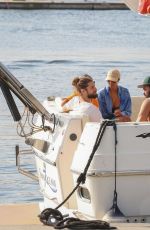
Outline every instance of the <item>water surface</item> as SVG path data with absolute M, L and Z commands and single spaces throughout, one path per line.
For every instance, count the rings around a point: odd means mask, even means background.
M 31 10 L 27 11 L 23 10 L 0 10 L 0 59 L 17 78 L 42 102 L 49 95 L 62 96 L 69 94 L 71 91 L 71 81 L 74 76 L 86 73 L 90 74 L 95 79 L 98 90 L 106 84 L 105 79 L 107 71 L 111 68 L 118 68 L 121 72 L 121 83 L 130 90 L 131 95 L 141 95 L 142 91 L 137 88 L 137 84 L 141 83 L 144 77 L 150 74 L 150 19 L 147 17 L 140 16 L 130 11 L 103 11 L 59 10 Z M 30 179 L 26 178 L 18 173 L 15 166 L 15 145 L 19 144 L 21 148 L 25 148 L 24 140 L 18 137 L 16 133 L 16 129 L 2 94 L 0 93 L 1 106 L 0 107 L 0 198 L 0 203 L 7 203 L 30 202 L 39 200 L 40 196 L 38 185 Z M 26 162 L 27 166 L 31 162 Z

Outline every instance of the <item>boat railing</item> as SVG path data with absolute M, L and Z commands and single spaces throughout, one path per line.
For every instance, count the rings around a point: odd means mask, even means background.
M 23 167 L 22 163 L 21 162 L 22 156 L 29 155 L 27 156 L 31 155 L 30 156 L 34 154 L 33 150 L 31 149 L 27 149 L 21 150 L 19 149 L 19 145 L 16 145 L 16 165 L 18 169 L 19 173 L 20 173 L 34 180 L 38 181 L 38 177 L 36 173 L 36 170 L 32 168 L 31 170 L 31 168 L 27 168 Z

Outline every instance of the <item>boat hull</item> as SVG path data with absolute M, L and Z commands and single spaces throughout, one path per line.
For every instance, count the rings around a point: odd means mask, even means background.
M 123 214 L 127 217 L 134 216 L 142 218 L 150 214 L 150 163 L 150 134 L 149 136 L 150 125 L 148 122 L 144 123 L 129 122 L 127 123 L 116 123 L 117 131 L 116 135 L 117 139 L 117 144 L 116 144 L 115 134 L 113 125 L 108 125 L 105 131 L 99 146 L 95 153 L 87 173 L 85 184 L 81 184 L 75 193 L 64 205 L 69 209 L 76 209 L 81 213 L 90 216 L 90 218 L 98 218 L 102 219 L 113 205 L 114 191 L 116 189 L 118 199 L 117 203 Z M 60 122 L 57 125 L 53 134 L 44 131 L 33 135 L 33 139 L 40 140 L 49 143 L 46 152 L 42 152 L 42 148 L 33 147 L 35 154 L 40 187 L 44 197 L 44 208 L 51 207 L 52 199 L 55 207 L 63 201 L 77 184 L 77 180 L 79 176 L 84 170 L 90 157 L 92 151 L 101 125 L 101 123 L 89 122 L 87 118 L 82 115 L 73 115 L 58 113 Z M 53 111 L 52 106 L 49 106 L 49 112 Z M 116 171 L 115 168 L 115 161 L 116 163 Z

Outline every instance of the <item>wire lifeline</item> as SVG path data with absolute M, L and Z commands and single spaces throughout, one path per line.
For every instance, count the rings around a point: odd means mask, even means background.
M 40 132 L 44 130 L 45 132 L 47 131 L 51 131 L 49 132 L 53 133 L 57 124 L 56 123 L 56 118 L 54 114 L 50 115 L 53 116 L 54 125 L 53 130 L 51 127 L 47 126 L 45 126 L 45 118 L 43 114 L 42 119 L 42 126 L 37 126 L 34 124 L 33 123 L 33 116 L 35 115 L 32 115 L 31 122 L 30 121 L 30 109 L 26 106 L 24 110 L 20 120 L 17 125 L 17 134 L 22 137 L 26 138 L 38 132 Z M 31 131 L 27 133 L 26 133 L 24 129 L 25 129 L 26 124 L 28 124 L 31 129 Z M 22 121 L 25 116 L 25 122 L 24 120 L 22 124 Z M 20 126 L 20 130 L 19 132 L 19 128 Z
M 119 208 L 117 204 L 117 195 L 118 197 L 117 190 L 117 142 L 118 144 L 117 137 L 117 127 L 115 122 L 114 121 L 113 125 L 115 141 L 115 150 L 114 148 L 115 152 L 115 173 L 114 184 L 114 188 L 113 203 L 111 207 L 106 213 L 103 218 L 103 219 L 108 220 L 110 221 L 119 219 L 121 220 L 125 220 L 125 216 Z
M 114 192 L 113 207 L 115 208 L 117 204 L 117 174 L 116 176 L 117 170 L 117 142 L 118 144 L 117 137 L 117 128 L 115 122 L 113 126 L 113 127 L 115 134 L 115 185 Z
M 51 131 L 51 133 L 54 133 L 57 123 L 56 121 L 56 117 L 54 113 L 52 113 L 51 116 L 50 120 L 53 121 L 53 128 L 49 127 L 50 126 L 45 126 L 45 117 L 46 116 L 42 115 L 42 126 L 44 131 L 48 131 L 47 130 Z
M 117 204 L 117 199 L 118 201 L 117 196 L 118 198 L 117 189 L 117 142 L 118 144 L 117 137 L 117 127 L 115 122 L 113 125 L 113 127 L 115 134 L 115 185 L 114 192 L 113 203 L 112 208 L 114 212 L 115 215 L 116 213 L 116 215 L 124 217 L 124 215 L 120 210 Z

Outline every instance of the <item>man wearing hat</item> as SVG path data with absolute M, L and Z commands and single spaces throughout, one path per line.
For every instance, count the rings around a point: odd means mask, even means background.
M 113 69 L 109 71 L 108 71 L 106 79 L 107 83 L 108 81 L 108 86 L 103 89 L 99 90 L 98 94 L 98 98 L 100 106 L 100 110 L 104 119 L 116 119 L 119 121 L 126 121 L 124 122 L 130 121 L 131 111 L 131 98 L 128 89 L 118 85 L 118 83 L 120 79 L 120 73 L 117 69 Z
M 144 121 L 150 121 L 150 75 L 148 78 L 147 76 L 144 80 L 142 85 L 138 85 L 138 88 L 143 88 L 144 92 L 145 99 L 144 100 L 141 106 L 140 111 L 138 115 L 137 121 L 139 122 Z

